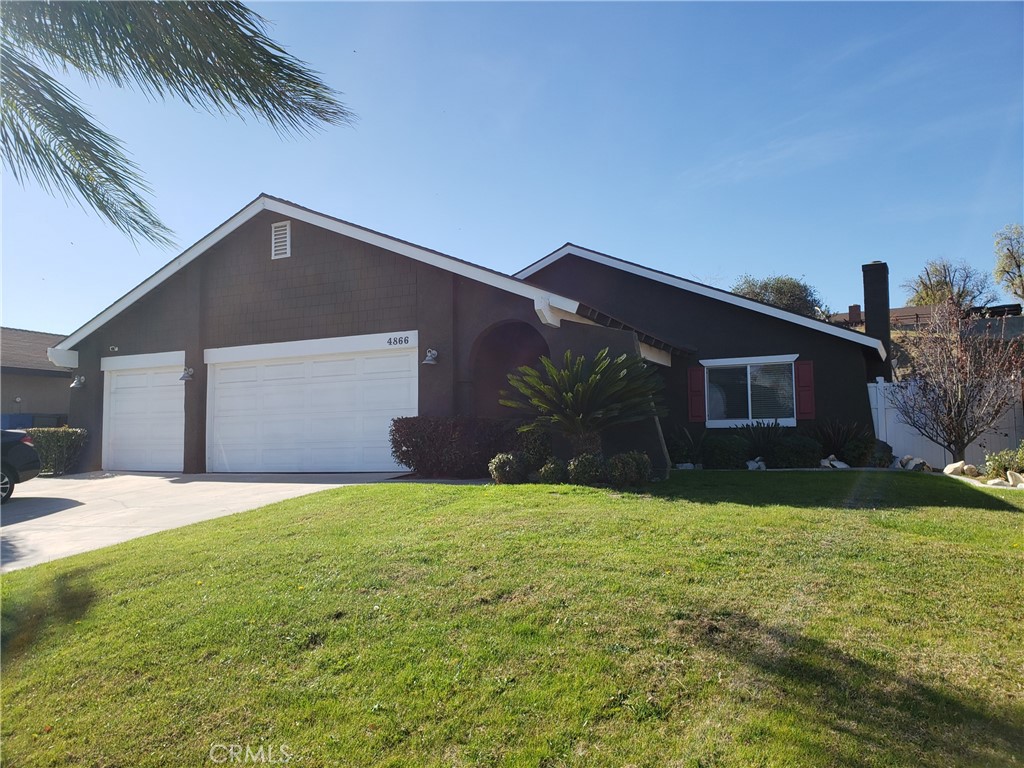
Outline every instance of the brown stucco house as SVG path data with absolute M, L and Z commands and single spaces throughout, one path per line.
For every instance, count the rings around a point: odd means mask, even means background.
M 4 327 L 0 331 L 0 399 L 2 403 L 0 425 L 4 428 L 55 427 L 67 423 L 70 398 L 71 371 L 55 368 L 47 356 L 47 350 L 64 339 L 64 335 Z
M 497 401 L 508 371 L 545 355 L 560 357 L 566 350 L 592 355 L 602 348 L 641 355 L 664 371 L 673 407 L 669 419 L 697 420 L 696 367 L 710 361 L 704 408 L 717 405 L 723 381 L 735 389 L 738 376 L 723 373 L 732 359 L 765 358 L 771 370 L 743 368 L 760 392 L 771 381 L 806 405 L 808 387 L 816 410 L 792 413 L 794 423 L 830 415 L 863 417 L 869 364 L 885 359 L 883 343 L 862 334 L 827 326 L 701 286 L 710 296 L 621 269 L 604 274 L 593 253 L 569 246 L 511 277 L 263 194 L 48 352 L 53 364 L 73 369 L 83 385 L 71 391 L 70 422 L 92 434 L 81 469 L 229 472 L 393 471 L 387 428 L 398 415 L 509 417 Z M 609 448 L 637 447 L 649 452 L 656 466 L 668 465 L 661 422 L 653 418 L 611 435 Z M 718 427 L 717 410 L 699 420 Z M 815 362 L 810 380 L 799 363 Z M 733 338 L 742 329 L 749 339 Z

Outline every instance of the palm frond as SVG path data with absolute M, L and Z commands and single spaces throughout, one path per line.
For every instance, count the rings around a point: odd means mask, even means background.
M 327 124 L 351 124 L 356 117 L 305 63 L 288 54 L 266 34 L 267 20 L 239 2 L 30 2 L 4 3 L 3 45 L 13 44 L 36 53 L 44 63 L 66 69 L 75 68 L 91 79 L 105 79 L 119 86 L 133 86 L 154 97 L 177 96 L 193 107 L 224 113 L 248 113 L 287 133 L 306 133 Z
M 0 145 L 5 164 L 20 184 L 31 177 L 44 189 L 89 205 L 131 237 L 140 236 L 158 245 L 168 246 L 173 243 L 172 236 L 143 197 L 148 190 L 139 170 L 125 155 L 121 143 L 97 125 L 72 94 L 13 47 L 4 47 L 0 69 Z

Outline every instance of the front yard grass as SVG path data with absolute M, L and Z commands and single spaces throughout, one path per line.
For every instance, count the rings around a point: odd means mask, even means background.
M 642 493 L 550 486 L 455 486 L 393 483 L 328 491 L 3 576 L 2 750 L 6 766 L 192 766 L 270 762 L 307 766 L 1020 766 L 1024 754 L 1024 494 L 979 489 L 942 476 L 853 471 L 830 473 L 680 473 Z

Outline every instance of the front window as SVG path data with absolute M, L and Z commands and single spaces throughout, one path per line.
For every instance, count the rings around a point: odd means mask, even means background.
M 796 426 L 796 416 L 793 362 L 797 355 L 741 359 L 702 360 L 706 374 L 707 427 L 714 428 L 740 426 L 758 421 L 778 422 L 781 426 Z

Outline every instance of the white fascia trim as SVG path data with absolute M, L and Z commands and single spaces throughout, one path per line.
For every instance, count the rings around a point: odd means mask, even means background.
M 639 342 L 640 354 L 643 359 L 666 367 L 671 367 L 671 353 L 641 342 Z
M 68 350 L 57 347 L 47 349 L 47 356 L 50 362 L 58 367 L 77 369 L 79 364 L 79 355 L 77 350 Z
M 212 348 L 204 350 L 204 363 L 209 364 L 244 362 L 350 353 L 377 351 L 399 351 L 416 349 L 418 345 L 418 332 L 414 330 L 389 333 L 315 339 L 251 345 L 223 348 Z
M 752 426 L 758 423 L 767 423 L 776 424 L 783 427 L 797 427 L 796 418 L 778 418 L 776 419 L 745 419 L 723 420 L 709 420 L 705 422 L 706 428 L 716 429 L 748 426 Z
M 788 354 L 786 355 L 762 356 L 712 359 L 703 359 L 699 360 L 700 364 L 705 367 L 716 367 L 771 364 L 782 363 L 791 363 L 798 359 L 799 354 Z
M 163 367 L 184 367 L 185 361 L 185 351 L 177 351 L 132 355 L 125 355 L 110 357 L 101 357 L 100 362 L 100 371 L 115 371 Z
M 883 361 L 888 357 L 881 341 L 856 332 L 834 326 L 783 310 L 764 305 L 726 291 L 661 273 L 573 245 L 566 245 L 539 261 L 514 274 L 516 278 L 525 279 L 567 255 L 575 255 L 582 258 L 700 295 L 773 317 L 866 346 L 875 350 Z
M 100 313 L 57 345 L 56 349 L 70 349 L 143 296 L 186 266 L 197 257 L 262 211 L 267 210 L 329 230 L 468 278 L 529 299 L 545 298 L 552 307 L 574 314 L 578 310 L 579 302 L 537 288 L 512 277 L 499 274 L 353 225 L 264 196 L 261 196 L 247 206 Z

